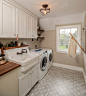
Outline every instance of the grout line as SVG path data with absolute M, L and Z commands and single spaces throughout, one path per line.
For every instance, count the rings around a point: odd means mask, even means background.
M 86 75 L 83 68 L 74 66 L 66 65 L 65 64 L 53 63 L 53 67 L 54 66 L 65 68 L 73 70 L 81 71 L 83 74 L 85 82 L 86 84 Z

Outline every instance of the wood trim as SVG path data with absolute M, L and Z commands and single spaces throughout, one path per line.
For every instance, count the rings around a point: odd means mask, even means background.
M 45 38 L 43 37 L 37 37 L 43 39 Z
M 40 31 L 43 32 L 45 31 L 43 30 L 42 30 L 38 29 L 39 33 Z
M 17 68 L 21 66 L 21 65 L 11 62 L 7 62 L 6 64 L 2 65 L 0 65 L 0 76 L 1 76 Z
M 23 45 L 25 46 L 21 46 L 11 47 L 7 47 L 3 49 L 6 50 L 18 48 L 30 46 L 28 45 Z
M 71 35 L 71 39 L 74 39 L 79 46 L 82 50 L 84 52 L 85 52 L 81 46 L 76 40 L 70 32 L 69 34 Z

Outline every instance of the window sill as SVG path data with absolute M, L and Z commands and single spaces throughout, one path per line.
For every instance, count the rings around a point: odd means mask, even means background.
M 68 51 L 62 51 L 58 50 L 57 53 L 63 53 L 64 55 L 64 53 L 68 54 Z M 80 55 L 82 53 L 78 51 L 75 53 Z

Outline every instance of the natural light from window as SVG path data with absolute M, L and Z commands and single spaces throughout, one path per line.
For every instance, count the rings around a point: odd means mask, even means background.
M 62 51 L 67 52 L 68 51 L 69 41 L 71 38 L 70 33 L 69 35 L 69 31 L 79 43 L 80 45 L 81 43 L 81 39 L 80 41 L 81 37 L 81 24 L 77 25 L 73 25 L 65 26 L 61 26 L 56 28 L 56 50 L 59 52 L 64 52 Z M 80 50 L 77 44 L 76 43 L 77 48 L 77 52 L 81 51 Z
M 60 45 L 59 49 L 63 49 L 67 50 L 68 49 L 69 41 L 71 37 L 69 33 L 69 32 L 73 35 L 76 40 L 77 40 L 77 28 L 73 28 L 69 29 L 60 29 L 59 33 L 60 31 L 59 36 L 60 34 L 59 38 L 60 36 L 59 41 L 60 41 L 59 44 L 60 42 L 59 47 Z

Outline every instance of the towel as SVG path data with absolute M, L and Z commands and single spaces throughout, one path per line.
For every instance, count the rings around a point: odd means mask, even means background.
M 70 39 L 69 44 L 68 51 L 69 55 L 72 55 L 74 59 L 76 55 L 76 41 L 74 39 Z

